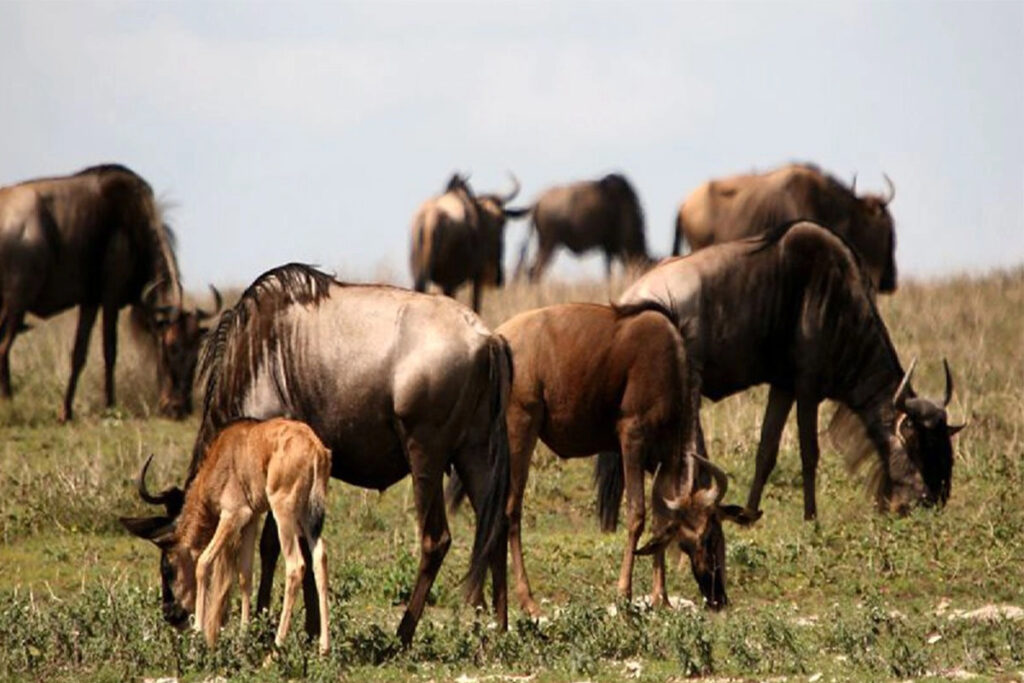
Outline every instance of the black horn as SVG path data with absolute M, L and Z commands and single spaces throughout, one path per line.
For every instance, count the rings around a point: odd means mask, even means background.
M 223 301 L 220 293 L 214 285 L 210 284 L 209 287 L 212 293 L 214 300 L 214 310 L 211 312 L 201 309 L 197 307 L 197 315 L 200 320 L 203 320 L 211 318 L 219 314 L 223 307 Z
M 855 195 L 856 191 L 857 173 L 854 173 L 852 179 L 850 187 L 850 192 Z
M 512 182 L 512 189 L 506 194 L 501 197 L 501 203 L 505 204 L 513 200 L 519 193 L 521 189 L 520 183 L 514 173 L 508 170 L 508 174 Z
M 726 473 L 720 468 L 709 460 L 699 455 L 695 455 L 691 456 L 698 462 L 707 468 L 715 481 L 716 494 L 715 499 L 716 504 L 723 499 L 728 489 L 728 478 Z
M 886 205 L 890 204 L 893 200 L 895 196 L 895 189 L 894 184 L 890 177 L 887 174 L 883 173 L 884 179 L 887 185 L 888 193 L 887 197 L 884 200 L 884 204 Z
M 943 404 L 944 408 L 948 406 L 952 397 L 954 386 L 952 375 L 949 365 L 946 359 L 944 357 L 943 362 L 945 373 L 945 390 Z
M 910 380 L 917 363 L 917 358 L 914 356 L 903 378 L 895 391 L 893 398 L 893 406 L 900 411 L 905 412 L 905 404 L 910 388 Z
M 154 456 L 151 453 L 141 468 L 137 483 L 138 492 L 143 501 L 149 504 L 160 505 L 164 505 L 168 512 L 172 516 L 176 516 L 182 506 L 184 498 L 183 492 L 177 487 L 172 487 L 156 495 L 150 494 L 145 482 L 148 469 Z

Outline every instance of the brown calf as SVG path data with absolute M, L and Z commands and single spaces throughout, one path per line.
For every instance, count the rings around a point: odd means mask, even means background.
M 664 548 L 670 542 L 679 540 L 688 552 L 698 583 L 710 607 L 719 608 L 726 605 L 722 519 L 750 523 L 737 506 L 719 505 L 726 488 L 725 473 L 696 454 L 696 426 L 700 387 L 690 381 L 683 340 L 667 316 L 652 310 L 629 312 L 592 304 L 566 304 L 526 312 L 509 320 L 495 331 L 509 341 L 515 369 L 507 414 L 510 451 L 511 485 L 506 510 L 509 517 L 510 542 L 517 594 L 524 610 L 537 614 L 523 561 L 520 524 L 523 498 L 532 454 L 538 437 L 561 458 L 585 457 L 604 450 L 621 453 L 628 507 L 628 533 L 618 585 L 619 594 L 631 598 L 634 557 L 645 524 L 644 471 L 652 473 L 653 539 L 639 554 L 654 554 L 653 604 L 667 604 L 664 569 Z
M 203 632 L 212 647 L 222 622 L 233 578 L 237 572 L 242 596 L 242 625 L 248 624 L 255 541 L 260 519 L 269 509 L 274 514 L 286 566 L 286 585 L 283 610 L 275 642 L 281 646 L 289 628 L 292 607 L 305 570 L 298 540 L 303 537 L 310 545 L 320 610 L 320 653 L 328 651 L 327 582 L 327 560 L 321 536 L 331 461 L 330 453 L 306 424 L 279 418 L 261 422 L 240 419 L 223 429 L 211 443 L 201 467 L 186 494 L 182 511 L 176 522 L 155 523 L 161 518 L 122 518 L 123 525 L 134 534 L 154 542 L 162 551 L 161 566 L 165 617 L 180 627 L 186 624 L 189 612 L 195 614 L 195 629 Z M 138 483 L 143 500 L 152 498 L 145 488 L 145 475 L 152 456 L 143 466 Z

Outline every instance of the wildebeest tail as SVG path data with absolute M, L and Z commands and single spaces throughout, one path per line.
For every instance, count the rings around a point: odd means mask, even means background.
M 508 525 L 505 510 L 508 495 L 510 472 L 510 457 L 506 419 L 506 409 L 511 386 L 513 369 L 511 352 L 505 338 L 493 334 L 489 341 L 489 366 L 490 422 L 488 448 L 492 469 L 488 488 L 477 515 L 476 531 L 466 583 L 466 591 L 469 596 L 478 593 L 483 584 L 491 558 L 496 553 L 506 553 Z
M 594 477 L 594 483 L 597 494 L 597 508 L 601 530 L 605 532 L 614 531 L 617 527 L 620 506 L 624 491 L 624 474 L 621 456 L 615 452 L 606 451 L 598 454 L 595 462 Z
M 313 483 L 309 496 L 306 523 L 306 529 L 313 540 L 320 538 L 323 529 L 326 506 L 327 485 L 330 474 L 331 455 L 329 450 L 325 448 L 315 458 L 313 468 L 314 472 Z

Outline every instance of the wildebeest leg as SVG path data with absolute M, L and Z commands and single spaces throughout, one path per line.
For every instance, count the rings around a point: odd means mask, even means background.
M 82 304 L 80 309 L 74 344 L 71 357 L 71 371 L 68 385 L 59 421 L 63 423 L 73 418 L 72 406 L 74 395 L 81 370 L 84 366 L 86 360 L 91 332 L 98 312 L 98 306 Z
M 645 507 L 644 484 L 644 456 L 641 439 L 638 434 L 631 434 L 632 428 L 625 427 L 626 434 L 621 438 L 625 489 L 628 513 L 627 536 L 618 586 L 618 594 L 626 600 L 632 599 L 632 576 L 636 549 L 644 528 Z
M 529 279 L 532 284 L 539 281 L 547 267 L 554 253 L 555 245 L 542 242 L 538 244 L 538 251 L 534 263 L 529 271 Z
M 295 519 L 288 517 L 282 518 L 278 515 L 277 524 L 279 538 L 282 552 L 284 556 L 286 569 L 284 599 L 280 621 L 275 640 L 275 645 L 282 645 L 290 627 L 291 615 L 296 595 L 303 580 L 306 565 L 300 547 L 300 531 Z M 277 509 L 281 509 L 273 498 L 270 504 Z M 310 608 L 307 602 L 307 614 Z
M 442 480 L 443 472 L 436 470 L 437 464 L 429 462 L 430 458 L 424 447 L 413 438 L 408 438 L 407 443 L 407 454 L 412 472 L 415 503 L 421 532 L 421 557 L 416 582 L 406 609 L 398 629 L 398 636 L 404 645 L 410 644 L 415 630 L 424 608 L 427 596 L 450 545 L 451 538 L 444 509 Z
M 23 323 L 24 314 L 23 312 L 0 308 L 0 398 L 10 398 L 12 394 L 9 359 L 10 351 L 16 336 Z
M 506 508 L 509 524 L 509 543 L 516 586 L 516 593 L 522 609 L 532 616 L 540 616 L 540 610 L 532 595 L 522 553 L 521 526 L 523 499 L 533 452 L 538 436 L 539 427 L 541 420 L 540 416 L 532 416 L 513 400 L 508 407 L 506 416 L 510 451 L 510 477 L 509 498 Z
M 753 511 L 759 510 L 760 501 L 767 481 L 776 464 L 779 446 L 786 420 L 794 401 L 793 394 L 777 387 L 771 386 L 768 402 L 762 426 L 760 441 L 756 458 L 755 475 L 748 498 L 747 505 L 748 510 Z
M 479 313 L 480 309 L 483 284 L 479 279 L 475 279 L 472 284 L 472 305 L 473 311 Z
M 651 605 L 657 607 L 670 605 L 666 588 L 665 569 L 665 547 L 663 546 L 652 553 L 653 570 L 652 577 L 652 584 Z
M 319 607 L 319 594 L 314 573 L 306 572 L 303 577 L 302 587 L 305 610 L 305 617 L 304 628 L 308 636 L 315 639 L 322 634 L 320 630 L 321 618 Z M 304 537 L 300 537 L 299 546 L 305 566 L 315 567 L 315 562 L 309 545 Z
M 241 621 L 243 628 L 247 626 L 250 616 L 252 579 L 256 537 L 256 532 L 258 528 L 258 518 L 254 518 L 244 527 L 240 535 L 239 550 L 239 585 L 241 596 Z
M 819 452 L 817 429 L 818 421 L 818 402 L 812 399 L 799 399 L 797 403 L 797 413 L 802 469 L 802 473 L 804 496 L 804 520 L 812 520 L 816 518 L 815 483 Z
M 605 251 L 604 256 L 605 267 L 606 273 L 606 280 L 610 280 L 612 276 L 612 270 L 614 254 L 609 251 Z
M 266 611 L 269 607 L 271 598 L 275 566 L 281 551 L 276 522 L 272 512 L 267 515 L 260 541 L 261 572 L 257 600 L 257 611 Z
M 247 509 L 223 512 L 215 532 L 210 542 L 200 555 L 196 563 L 195 574 L 196 586 L 195 621 L 194 630 L 205 633 L 207 642 L 210 646 L 215 643 L 220 624 L 220 604 L 208 605 L 206 595 L 208 589 L 209 571 L 213 563 L 224 550 L 227 543 L 235 537 L 239 530 L 251 520 L 251 511 Z M 215 572 L 221 579 L 229 581 L 234 577 L 225 572 Z M 218 586 L 213 589 L 215 597 L 222 594 L 222 587 Z
M 455 298 L 456 287 L 448 286 L 443 286 L 442 289 L 444 295 L 451 298 Z
M 103 306 L 103 318 L 102 323 L 103 345 L 105 368 L 105 381 L 106 403 L 108 408 L 113 407 L 115 403 L 115 365 L 117 350 L 117 326 L 119 310 L 116 306 L 108 304 Z

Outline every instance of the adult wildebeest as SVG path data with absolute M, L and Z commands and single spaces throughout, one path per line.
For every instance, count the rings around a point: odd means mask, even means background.
M 629 311 L 591 304 L 563 304 L 521 313 L 499 327 L 495 333 L 507 338 L 515 363 L 507 416 L 511 462 L 511 483 L 506 511 L 516 590 L 523 609 L 534 615 L 540 613 L 533 599 L 523 560 L 520 525 L 523 499 L 533 450 L 539 438 L 561 458 L 587 457 L 601 450 L 614 451 L 624 467 L 628 514 L 628 532 L 618 586 L 619 595 L 631 599 L 634 554 L 654 554 L 652 601 L 655 605 L 667 604 L 664 565 L 665 544 L 678 539 L 690 557 L 693 573 L 710 608 L 718 609 L 727 605 L 722 519 L 748 524 L 754 520 L 736 506 L 719 505 L 728 485 L 724 472 L 696 454 L 696 429 L 700 396 L 690 379 L 683 341 L 666 314 L 650 310 Z M 652 473 L 653 540 L 637 551 L 645 517 L 644 486 L 645 472 Z M 605 529 L 615 526 L 622 491 L 599 502 Z
M 477 595 L 489 565 L 494 577 L 494 606 L 503 628 L 507 623 L 505 575 L 507 528 L 503 507 L 507 495 L 509 458 L 504 414 L 512 371 L 506 342 L 486 329 L 477 316 L 452 300 L 381 285 L 345 285 L 308 266 L 291 264 L 263 273 L 222 318 L 204 351 L 201 370 L 207 379 L 203 416 L 185 486 L 186 490 L 202 463 L 209 442 L 221 427 L 240 416 L 263 420 L 281 415 L 307 423 L 332 453 L 332 476 L 357 486 L 383 490 L 411 473 L 421 536 L 421 558 L 416 583 L 397 634 L 410 643 L 428 593 L 450 544 L 442 487 L 443 474 L 452 466 L 465 483 L 478 518 L 466 588 Z M 262 567 L 259 606 L 266 606 L 279 547 L 270 516 L 261 540 Z M 172 488 L 146 501 L 163 503 L 169 513 L 159 521 L 172 524 L 180 510 L 182 491 Z M 307 631 L 317 629 L 316 597 L 306 581 Z
M 37 179 L 0 189 L 0 398 L 11 397 L 9 355 L 16 336 L 24 327 L 24 315 L 31 313 L 44 318 L 79 305 L 79 317 L 71 359 L 71 372 L 60 416 L 61 422 L 71 419 L 74 394 L 86 358 L 90 335 L 98 312 L 102 308 L 106 404 L 111 407 L 115 403 L 114 378 L 119 310 L 129 304 L 133 306 L 133 322 L 155 334 L 159 350 L 157 365 L 161 413 L 183 418 L 191 401 L 192 377 L 199 345 L 181 324 L 199 323 L 199 315 L 181 310 L 181 288 L 171 235 L 161 219 L 160 210 L 148 183 L 129 169 L 114 164 L 89 167 L 71 176 Z
M 849 187 L 810 164 L 790 164 L 772 171 L 759 174 L 746 174 L 708 181 L 692 192 L 681 205 L 677 213 L 672 255 L 679 255 L 684 237 L 693 251 L 718 243 L 761 234 L 783 223 L 801 218 L 813 221 L 830 229 L 841 237 L 857 251 L 876 289 L 881 292 L 890 292 L 896 289 L 897 272 L 894 258 L 895 240 L 893 220 L 887 207 L 896 195 L 891 180 L 885 175 L 888 191 L 886 196 L 870 194 L 856 196 L 855 183 Z
M 786 416 L 796 400 L 802 466 L 805 519 L 816 517 L 815 474 L 819 455 L 817 436 L 818 404 L 825 398 L 837 401 L 859 418 L 878 461 L 876 496 L 879 506 L 901 511 L 916 502 L 944 505 L 950 493 L 953 458 L 951 438 L 960 428 L 947 425 L 945 410 L 954 388 L 947 368 L 946 398 L 941 404 L 915 397 L 909 383 L 913 365 L 905 374 L 884 324 L 875 307 L 870 284 L 861 269 L 856 255 L 837 235 L 813 223 L 796 220 L 759 237 L 711 246 L 685 257 L 668 259 L 636 281 L 618 300 L 622 306 L 650 302 L 670 310 L 686 342 L 689 359 L 700 375 L 700 391 L 714 401 L 756 384 L 769 383 L 771 388 L 758 451 L 755 477 L 747 503 L 748 510 L 758 510 L 763 487 L 774 465 Z
M 429 282 L 439 284 L 447 296 L 453 296 L 456 289 L 465 282 L 473 281 L 473 311 L 479 311 L 483 285 L 503 286 L 504 281 L 502 260 L 504 251 L 504 230 L 507 218 L 523 216 L 525 211 L 505 207 L 518 193 L 521 186 L 513 174 L 513 188 L 505 194 L 474 195 L 466 177 L 454 173 L 443 194 L 426 201 L 417 210 L 412 221 L 410 261 L 415 291 L 424 292 Z
M 195 614 L 194 630 L 204 633 L 208 644 L 214 645 L 223 622 L 234 577 L 238 574 L 242 597 L 241 620 L 243 628 L 249 621 L 251 581 L 256 535 L 261 517 L 269 510 L 276 516 L 279 541 L 285 554 L 286 584 L 283 609 L 275 642 L 280 647 L 289 629 L 292 607 L 306 568 L 298 543 L 303 537 L 310 546 L 320 614 L 320 652 L 326 653 L 329 646 L 327 602 L 327 559 L 321 536 L 332 456 L 306 424 L 281 418 L 261 422 L 244 418 L 231 423 L 214 438 L 187 494 L 177 524 L 153 528 L 153 518 L 120 518 L 123 525 L 134 534 L 154 542 L 161 550 L 161 565 L 171 589 L 173 619 L 180 628 L 186 626 L 188 614 Z M 151 498 L 144 481 L 152 456 L 144 463 L 139 478 L 140 493 Z
M 625 265 L 648 265 L 651 261 L 647 253 L 643 212 L 639 199 L 627 179 L 622 174 L 610 174 L 596 181 L 585 181 L 552 188 L 543 193 L 530 209 L 532 230 L 523 244 L 517 269 L 517 276 L 523 272 L 532 232 L 536 232 L 538 244 L 537 254 L 527 273 L 531 282 L 539 280 L 559 245 L 563 245 L 576 254 L 598 248 L 604 250 L 607 273 L 610 277 L 613 258 L 617 258 Z

